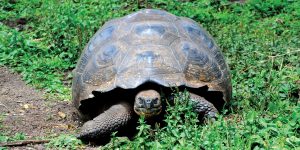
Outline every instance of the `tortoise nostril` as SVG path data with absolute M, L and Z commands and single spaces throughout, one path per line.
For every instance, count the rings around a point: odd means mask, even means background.
M 147 104 L 151 103 L 151 100 L 149 99 L 147 99 L 145 100 Z

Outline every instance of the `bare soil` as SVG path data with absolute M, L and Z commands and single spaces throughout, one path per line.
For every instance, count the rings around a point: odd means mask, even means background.
M 4 67 L 0 67 L 0 119 L 2 127 L 0 125 L 0 132 L 5 134 L 9 136 L 13 136 L 17 133 L 23 133 L 26 135 L 26 139 L 34 139 L 41 138 L 46 139 L 50 137 L 57 136 L 64 133 L 75 134 L 75 130 L 79 125 L 77 116 L 75 113 L 75 109 L 70 102 L 49 100 L 43 98 L 43 92 L 37 90 L 27 85 L 21 80 L 21 76 L 15 73 L 11 73 L 8 69 Z M 38 145 L 30 147 L 36 149 L 44 149 L 43 145 Z M 27 147 L 24 149 L 31 149 Z

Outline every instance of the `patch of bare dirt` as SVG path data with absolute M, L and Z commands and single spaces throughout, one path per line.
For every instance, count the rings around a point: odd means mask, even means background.
M 35 90 L 35 89 L 25 84 L 21 79 L 20 75 L 12 73 L 5 67 L 0 67 L 0 115 L 3 116 L 1 123 L 4 127 L 0 127 L 0 132 L 12 137 L 16 133 L 25 133 L 28 140 L 29 139 L 35 139 L 38 137 L 43 137 L 56 136 L 60 134 L 65 133 L 74 134 L 78 126 L 77 117 L 75 113 L 75 109 L 70 102 L 56 101 L 51 101 L 43 98 L 43 92 Z M 35 147 L 39 150 L 41 148 Z M 42 145 L 36 145 L 40 147 Z
M 18 18 L 20 19 L 16 19 L 6 20 L 0 21 L 0 23 L 2 22 L 3 24 L 10 27 L 11 28 L 13 28 L 20 31 L 24 30 L 26 27 L 26 25 L 28 21 L 26 18 Z

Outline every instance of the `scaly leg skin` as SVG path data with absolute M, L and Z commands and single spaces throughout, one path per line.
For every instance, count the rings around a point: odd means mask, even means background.
M 215 121 L 216 117 L 217 113 L 218 115 L 218 110 L 215 108 L 213 104 L 208 101 L 204 98 L 198 95 L 191 93 L 190 92 L 190 97 L 193 102 L 193 107 L 195 112 L 204 116 L 205 121 L 207 121 L 207 119 L 212 119 L 210 120 Z
M 133 113 L 132 106 L 126 102 L 122 102 L 112 106 L 108 109 L 96 117 L 92 120 L 88 121 L 82 126 L 81 131 L 77 136 L 77 138 L 84 140 L 97 139 L 104 137 L 110 136 L 111 133 L 116 131 L 122 127 L 126 126 L 130 121 L 133 117 Z

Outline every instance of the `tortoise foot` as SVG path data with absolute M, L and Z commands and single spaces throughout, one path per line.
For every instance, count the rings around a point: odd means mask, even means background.
M 214 121 L 216 118 L 217 113 L 218 115 L 218 111 L 213 104 L 208 101 L 204 98 L 198 95 L 191 93 L 190 92 L 190 97 L 193 102 L 194 102 L 193 105 L 194 111 L 200 114 L 201 115 L 203 115 L 205 120 L 210 119 Z
M 80 133 L 76 137 L 82 140 L 90 140 L 102 138 L 110 136 L 112 133 L 125 126 L 129 123 L 133 116 L 133 112 L 132 108 L 129 103 L 123 102 L 118 104 L 117 104 L 110 107 L 110 108 L 99 115 L 92 120 L 86 122 L 82 127 Z

